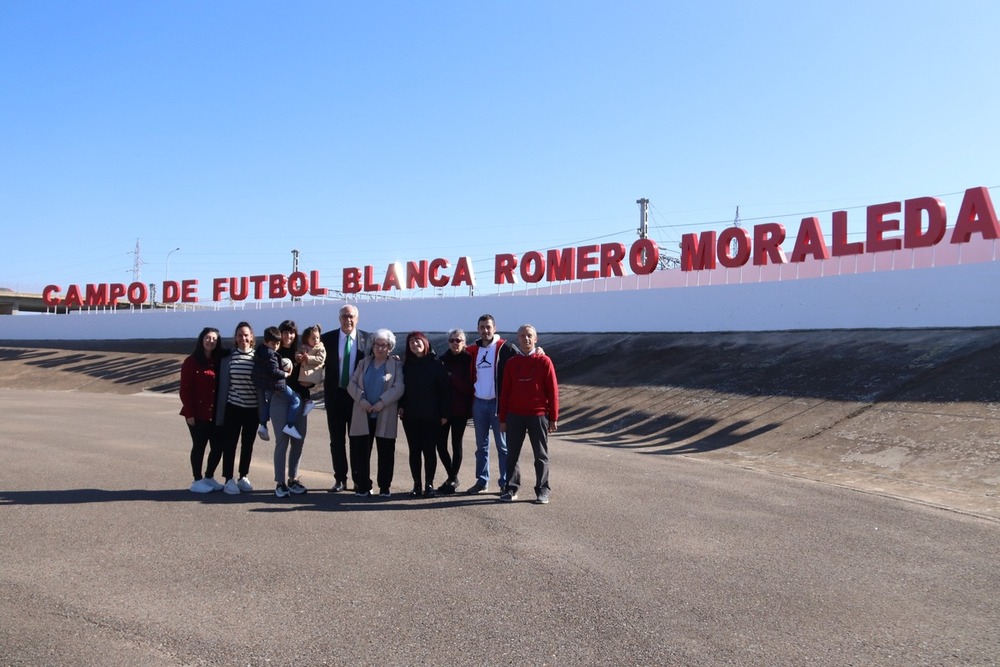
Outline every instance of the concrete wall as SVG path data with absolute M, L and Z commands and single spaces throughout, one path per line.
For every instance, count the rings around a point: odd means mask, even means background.
M 732 269 L 707 272 L 671 272 L 670 280 L 686 279 L 687 285 L 660 287 L 634 276 L 572 284 L 561 294 L 555 289 L 536 289 L 526 292 L 469 297 L 411 298 L 356 302 L 361 312 L 360 327 L 369 330 L 382 326 L 401 333 L 412 330 L 443 331 L 456 326 L 474 331 L 479 314 L 493 313 L 502 332 L 513 332 L 520 323 L 531 322 L 542 332 L 690 332 L 825 329 L 960 327 L 1000 327 L 1000 267 L 993 240 L 981 244 L 973 262 L 916 268 L 912 263 L 901 269 L 892 261 L 884 261 L 888 269 L 865 272 L 761 281 L 732 281 Z M 73 340 L 195 337 L 203 326 L 215 326 L 226 335 L 243 319 L 259 331 L 284 319 L 295 319 L 300 329 L 318 322 L 326 329 L 337 327 L 337 310 L 343 302 L 282 302 L 205 306 L 188 311 L 125 311 L 81 312 L 57 315 L 20 315 L 0 317 L 0 340 Z

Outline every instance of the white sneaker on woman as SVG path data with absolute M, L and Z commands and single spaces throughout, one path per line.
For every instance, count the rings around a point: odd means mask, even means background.
M 284 426 L 282 432 L 295 439 L 304 439 L 300 433 L 294 425 Z
M 214 477 L 204 478 L 204 479 L 210 486 L 212 491 L 219 491 L 224 489 L 224 485 L 215 480 Z
M 241 492 L 236 482 L 233 478 L 226 481 L 223 489 L 224 493 L 231 495 L 237 495 Z
M 193 482 L 190 487 L 190 491 L 196 493 L 210 493 L 215 489 L 211 486 L 206 479 L 201 479 Z
M 249 492 L 253 491 L 253 487 L 248 478 L 244 476 L 239 478 L 236 482 L 238 489 L 242 492 Z

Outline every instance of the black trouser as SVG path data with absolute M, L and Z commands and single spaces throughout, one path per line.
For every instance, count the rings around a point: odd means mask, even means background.
M 332 464 L 335 480 L 346 484 L 348 475 L 348 461 L 346 441 L 346 435 L 349 431 L 354 402 L 346 390 L 335 386 L 326 386 L 325 393 L 325 401 L 326 415 L 329 433 Z
M 378 455 L 377 470 L 377 482 L 380 492 L 389 492 L 394 472 L 395 444 L 395 438 L 374 437 L 376 420 L 369 419 L 369 434 L 360 436 L 350 436 L 350 462 L 355 492 L 365 493 L 372 490 L 372 482 L 370 474 L 370 460 L 373 441 L 376 445 Z
M 223 432 L 222 472 L 224 478 L 228 480 L 234 477 L 234 468 L 236 455 L 237 443 L 241 443 L 239 466 L 239 478 L 244 477 L 248 474 L 258 427 L 258 412 L 256 407 L 241 407 L 227 402 L 225 408 Z
M 440 420 L 432 420 L 404 418 L 402 422 L 407 439 L 409 451 L 409 464 L 415 490 L 421 489 L 421 462 L 427 486 L 432 485 L 437 463 L 436 449 L 440 427 Z
M 446 482 L 457 482 L 459 472 L 463 458 L 463 451 L 462 440 L 469 420 L 460 418 L 451 420 L 440 427 L 437 445 L 437 451 L 447 475 Z M 451 455 L 448 448 L 449 435 L 451 442 Z
M 188 425 L 192 441 L 192 447 L 190 455 L 190 460 L 193 476 L 196 481 L 202 479 L 201 466 L 204 460 L 206 445 L 210 447 L 205 473 L 205 477 L 213 477 L 222 455 L 222 450 L 219 430 L 213 421 L 196 420 L 194 425 Z
M 535 493 L 549 489 L 548 420 L 545 415 L 529 416 L 507 413 L 506 438 L 508 450 L 507 465 L 507 489 L 516 493 L 520 486 L 520 470 L 518 461 L 526 434 L 530 440 L 534 458 L 534 467 L 536 475 Z

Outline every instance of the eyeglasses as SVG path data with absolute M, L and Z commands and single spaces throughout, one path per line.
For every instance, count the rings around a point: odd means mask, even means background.
M 391 346 L 386 343 L 374 343 L 373 347 L 379 349 L 389 349 L 390 347 Z
M 464 342 L 464 340 L 457 338 L 449 338 L 448 341 L 450 343 L 459 343 Z

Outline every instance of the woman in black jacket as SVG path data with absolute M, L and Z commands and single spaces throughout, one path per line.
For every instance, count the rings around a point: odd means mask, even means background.
M 409 463 L 414 485 L 411 495 L 415 497 L 421 495 L 432 496 L 437 494 L 432 481 L 436 470 L 436 448 L 441 428 L 447 423 L 450 409 L 450 380 L 444 365 L 436 356 L 428 339 L 422 332 L 414 331 L 407 336 L 403 375 L 405 379 L 405 387 L 399 410 L 409 449 Z M 421 484 L 421 467 L 424 474 L 425 486 Z
M 466 336 L 462 329 L 456 328 L 448 331 L 448 350 L 439 356 L 450 376 L 451 395 L 448 422 L 440 427 L 437 447 L 439 456 L 447 475 L 445 482 L 438 488 L 438 492 L 444 494 L 453 494 L 459 485 L 458 474 L 463 458 L 462 441 L 468 422 L 471 417 L 474 392 L 471 370 L 472 358 L 466 350 Z M 449 437 L 451 442 L 451 452 L 449 453 Z

